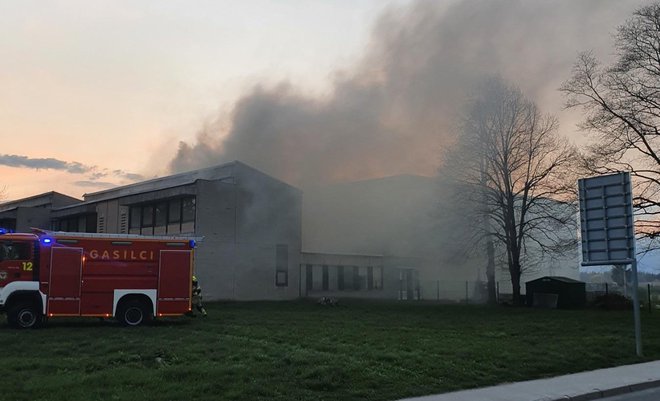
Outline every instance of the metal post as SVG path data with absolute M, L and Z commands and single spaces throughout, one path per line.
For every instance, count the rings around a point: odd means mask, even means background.
M 465 286 L 465 294 L 466 304 L 469 303 L 468 290 L 468 281 L 466 281 Z
M 632 262 L 633 288 L 633 295 L 634 321 L 635 331 L 636 349 L 637 357 L 642 357 L 641 327 L 640 312 L 638 290 L 637 262 L 634 258 Z
M 500 298 L 499 281 L 497 281 L 496 284 L 496 302 L 499 303 Z
M 437 280 L 437 301 L 441 300 L 440 299 L 440 289 L 439 280 Z
M 609 298 L 608 287 L 608 283 L 605 283 L 605 308 L 608 309 L 609 309 Z
M 647 287 L 648 303 L 648 309 L 650 313 L 652 311 L 651 302 L 651 284 L 649 283 L 647 283 Z

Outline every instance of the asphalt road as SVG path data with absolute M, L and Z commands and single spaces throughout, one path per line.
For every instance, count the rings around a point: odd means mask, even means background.
M 601 399 L 601 401 L 660 401 L 660 388 L 654 388 L 652 389 L 644 390 L 642 391 L 615 396 Z

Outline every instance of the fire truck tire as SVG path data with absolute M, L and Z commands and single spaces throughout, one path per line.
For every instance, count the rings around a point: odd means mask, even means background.
M 7 316 L 8 323 L 13 327 L 20 329 L 32 329 L 40 327 L 44 320 L 44 318 L 41 312 L 33 302 L 20 302 L 8 309 Z
M 143 301 L 136 299 L 129 300 L 123 301 L 118 305 L 116 318 L 122 325 L 130 327 L 138 326 L 149 322 L 152 317 L 148 307 Z

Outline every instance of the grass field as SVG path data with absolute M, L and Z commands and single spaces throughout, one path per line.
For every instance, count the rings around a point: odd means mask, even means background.
M 642 361 L 634 356 L 634 338 L 631 312 L 535 310 L 523 308 L 460 306 L 380 302 L 350 302 L 338 307 L 325 307 L 303 301 L 274 303 L 230 303 L 208 304 L 209 317 L 175 319 L 157 322 L 151 326 L 128 329 L 118 326 L 115 322 L 90 319 L 51 320 L 45 329 L 15 332 L 3 322 L 0 326 L 1 357 L 2 365 L 0 400 L 319 400 L 387 400 L 549 376 Z M 642 314 L 645 360 L 660 359 L 660 312 Z

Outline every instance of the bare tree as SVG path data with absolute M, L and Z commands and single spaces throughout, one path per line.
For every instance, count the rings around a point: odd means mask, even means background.
M 660 237 L 660 222 L 657 218 L 660 213 L 660 130 L 660 4 L 654 4 L 637 9 L 630 20 L 618 28 L 615 43 L 618 58 L 610 67 L 603 67 L 590 52 L 581 53 L 574 67 L 572 77 L 563 84 L 561 89 L 567 97 L 567 107 L 583 109 L 586 118 L 581 126 L 593 139 L 583 163 L 592 173 L 605 173 L 617 171 L 630 171 L 633 178 L 634 192 L 633 203 L 640 218 L 635 222 L 642 235 L 652 239 Z
M 575 149 L 556 134 L 557 120 L 550 116 L 542 116 L 534 103 L 524 97 L 518 89 L 497 78 L 490 78 L 479 87 L 478 94 L 467 107 L 460 139 L 448 160 L 458 180 L 464 188 L 463 193 L 468 202 L 463 205 L 472 209 L 472 221 L 479 220 L 474 227 L 475 239 L 483 243 L 491 260 L 494 244 L 503 250 L 513 289 L 514 302 L 520 305 L 520 278 L 527 267 L 524 263 L 525 251 L 529 248 L 537 252 L 561 252 L 576 245 L 575 232 L 576 218 L 574 181 L 569 168 L 576 157 Z

